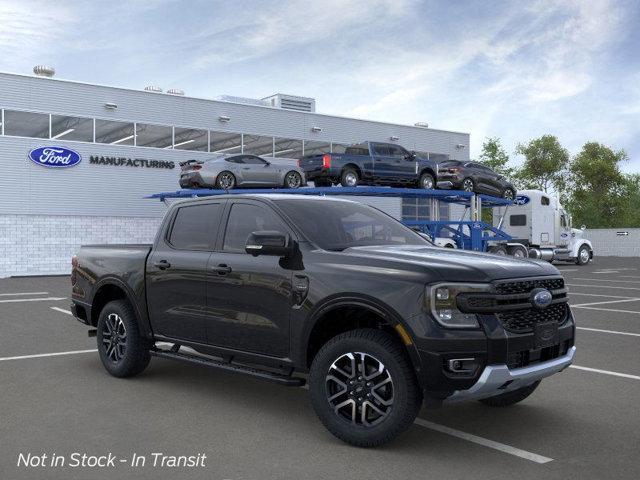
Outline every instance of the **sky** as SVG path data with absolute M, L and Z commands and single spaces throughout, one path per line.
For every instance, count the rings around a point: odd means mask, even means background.
M 227 95 L 261 98 L 279 92 L 316 98 L 317 112 L 406 124 L 426 122 L 433 128 L 471 133 L 470 155 L 476 158 L 486 137 L 499 137 L 516 163 L 522 160 L 513 153 L 517 144 L 545 134 L 553 134 L 574 155 L 586 141 L 596 141 L 627 152 L 629 159 L 622 167 L 627 172 L 640 171 L 640 0 L 418 1 L 414 0 L 218 1 L 154 0 L 132 1 L 56 1 L 0 0 L 0 71 L 29 74 L 36 63 L 55 66 L 57 78 L 139 89 L 147 85 L 182 89 L 190 96 L 209 98 Z

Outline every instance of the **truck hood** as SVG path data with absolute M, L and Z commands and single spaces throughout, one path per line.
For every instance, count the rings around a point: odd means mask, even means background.
M 506 256 L 499 256 L 485 253 L 424 246 L 368 246 L 366 247 L 352 247 L 342 251 L 347 255 L 378 260 L 382 262 L 398 262 L 418 267 L 423 267 L 446 281 L 487 282 L 499 279 L 542 276 L 561 274 L 553 265 L 545 261 L 529 259 L 518 259 Z

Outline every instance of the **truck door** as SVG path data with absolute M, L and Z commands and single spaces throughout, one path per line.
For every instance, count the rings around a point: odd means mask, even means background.
M 154 333 L 172 338 L 189 340 L 206 343 L 206 318 L 205 314 L 207 265 L 215 243 L 224 203 L 220 200 L 186 206 L 177 209 L 147 261 L 147 301 L 152 326 Z
M 395 162 L 395 158 L 390 155 L 388 144 L 370 143 L 370 151 L 374 166 L 373 171 L 373 176 L 374 180 L 385 181 L 393 177 L 393 163 Z
M 206 288 L 207 304 L 207 338 L 209 344 L 232 349 L 282 357 L 289 354 L 289 320 L 292 298 L 292 271 L 281 267 L 279 258 L 274 256 L 253 256 L 245 252 L 246 240 L 251 232 L 265 230 L 278 231 L 292 234 L 281 218 L 269 207 L 261 202 L 243 199 L 232 202 L 228 212 L 224 234 L 216 251 L 209 260 L 209 275 Z
M 394 158 L 390 163 L 392 176 L 400 182 L 405 183 L 413 182 L 417 181 L 417 161 L 407 150 L 400 146 L 390 144 L 388 146 L 390 157 Z

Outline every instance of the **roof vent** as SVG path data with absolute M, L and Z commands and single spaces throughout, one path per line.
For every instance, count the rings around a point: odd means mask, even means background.
M 54 68 L 50 66 L 42 65 L 38 65 L 33 68 L 33 73 L 37 76 L 50 78 L 54 76 L 55 74 L 55 68 Z
M 144 89 L 145 91 L 157 93 L 162 93 L 162 91 L 163 91 L 161 87 L 152 85 L 148 85 L 150 86 L 145 86 Z
M 304 112 L 315 112 L 315 99 L 307 97 L 303 97 L 278 93 L 263 99 L 263 100 L 268 102 L 271 106 L 279 108 Z
M 168 91 L 167 89 L 167 94 L 180 96 L 184 96 L 185 94 L 186 93 L 182 90 L 178 89 L 169 89 Z

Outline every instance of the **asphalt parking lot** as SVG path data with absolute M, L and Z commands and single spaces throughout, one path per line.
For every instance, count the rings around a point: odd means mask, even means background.
M 86 337 L 86 329 L 68 314 L 69 281 L 66 277 L 14 278 L 0 280 L 0 479 L 42 478 L 91 479 L 116 475 L 120 478 L 247 479 L 437 478 L 442 479 L 478 478 L 507 479 L 573 478 L 588 479 L 640 479 L 640 259 L 599 258 L 587 267 L 558 263 L 566 279 L 578 326 L 576 362 L 570 369 L 549 379 L 524 403 L 505 409 L 494 409 L 475 402 L 422 411 L 414 427 L 393 443 L 380 449 L 359 449 L 345 445 L 329 434 L 315 417 L 305 389 L 281 387 L 253 379 L 155 358 L 142 376 L 124 380 L 111 377 L 103 370 L 95 350 L 95 339 Z M 36 467 L 16 466 L 20 453 L 69 455 L 76 452 L 98 455 L 112 453 L 123 458 L 157 452 L 172 455 L 208 455 L 204 467 L 163 467 L 119 465 L 104 468 Z

